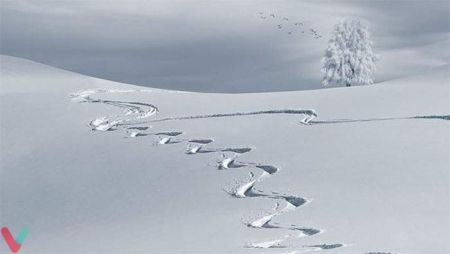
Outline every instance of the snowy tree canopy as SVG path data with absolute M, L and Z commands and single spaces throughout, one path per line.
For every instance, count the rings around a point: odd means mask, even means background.
M 360 20 L 348 19 L 341 22 L 335 26 L 334 32 L 329 42 L 325 55 L 322 60 L 323 64 L 322 71 L 324 75 L 322 82 L 325 86 L 331 83 L 334 83 L 348 86 L 372 84 L 375 71 L 375 65 L 376 57 L 372 50 L 372 43 L 368 29 Z

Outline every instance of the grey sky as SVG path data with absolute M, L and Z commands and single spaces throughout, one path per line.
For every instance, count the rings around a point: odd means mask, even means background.
M 380 81 L 412 74 L 448 63 L 450 48 L 450 1 L 236 1 L 154 1 L 150 0 L 130 1 L 3 1 L 0 5 L 0 53 L 29 59 L 85 74 L 122 82 L 172 89 L 215 92 L 239 92 L 295 90 L 320 88 L 320 59 L 326 47 L 328 38 L 334 24 L 346 16 L 364 18 L 370 25 L 376 53 L 380 55 L 376 80 Z M 302 35 L 298 29 L 290 36 L 286 32 L 295 29 L 293 22 L 304 22 L 305 27 L 317 29 L 324 37 L 316 40 L 307 33 Z M 276 14 L 277 18 L 258 19 L 257 11 Z M 289 17 L 289 22 L 280 20 L 279 16 Z M 283 31 L 277 29 L 276 24 L 284 24 Z

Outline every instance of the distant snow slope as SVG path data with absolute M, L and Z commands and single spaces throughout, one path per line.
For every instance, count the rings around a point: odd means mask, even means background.
M 330 253 L 449 253 L 448 232 L 450 225 L 450 161 L 447 156 L 450 149 L 450 104 L 449 65 L 423 75 L 362 87 L 340 88 L 313 91 L 249 94 L 212 94 L 177 92 L 133 86 L 88 77 L 13 57 L 1 56 L 0 118 L 1 130 L 0 223 L 17 232 L 24 226 L 31 230 L 20 253 L 127 253 L 138 252 L 161 253 L 300 253 L 314 251 Z M 7 252 L 6 245 L 1 243 L 0 252 Z

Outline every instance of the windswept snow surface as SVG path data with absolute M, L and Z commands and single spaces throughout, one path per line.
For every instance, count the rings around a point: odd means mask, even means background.
M 251 94 L 213 94 L 178 92 L 138 87 L 84 76 L 14 57 L 1 56 L 0 125 L 1 129 L 0 222 L 15 232 L 26 226 L 31 231 L 21 249 L 21 253 L 238 253 L 296 253 L 314 252 L 335 253 L 449 253 L 448 230 L 450 226 L 450 161 L 447 156 L 450 149 L 450 97 L 449 66 L 444 66 L 425 74 L 363 87 L 337 88 L 312 91 Z M 8 252 L 6 244 L 0 244 L 0 253 Z

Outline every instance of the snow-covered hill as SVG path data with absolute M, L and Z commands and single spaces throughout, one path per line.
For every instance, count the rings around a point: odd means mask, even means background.
M 177 92 L 133 86 L 84 76 L 14 57 L 1 56 L 1 115 L 1 165 L 0 190 L 1 198 L 0 223 L 16 231 L 27 226 L 30 231 L 20 253 L 300 253 L 311 251 L 330 253 L 449 253 L 448 245 L 450 177 L 448 153 L 450 149 L 450 93 L 448 65 L 424 74 L 364 87 L 338 88 L 309 91 L 250 94 L 216 94 Z M 6 252 L 6 244 L 0 244 L 1 253 Z

